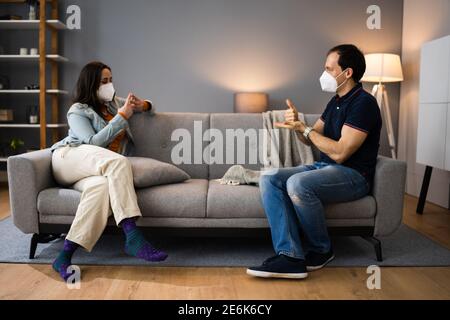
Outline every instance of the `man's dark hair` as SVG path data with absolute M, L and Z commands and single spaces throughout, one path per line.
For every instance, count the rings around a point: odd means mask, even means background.
M 357 84 L 365 73 L 366 67 L 365 59 L 364 55 L 361 50 L 354 45 L 350 44 L 344 44 L 336 46 L 329 50 L 328 55 L 335 52 L 339 55 L 338 64 L 342 69 L 343 71 L 348 68 L 352 68 L 353 72 L 352 78 Z

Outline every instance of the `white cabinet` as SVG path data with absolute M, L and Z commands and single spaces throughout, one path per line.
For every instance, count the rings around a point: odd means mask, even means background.
M 420 88 L 420 96 L 417 147 L 417 162 L 429 166 L 450 171 L 450 35 L 424 44 L 421 51 Z
M 448 104 L 421 104 L 419 109 L 418 142 L 417 142 L 420 147 L 420 153 L 418 147 L 417 158 L 417 162 L 437 168 L 444 168 L 446 147 L 447 125 L 447 108 Z
M 449 96 L 449 73 L 450 69 L 449 65 L 450 49 L 450 36 L 426 43 L 422 46 L 421 55 L 420 82 L 420 103 L 447 103 Z

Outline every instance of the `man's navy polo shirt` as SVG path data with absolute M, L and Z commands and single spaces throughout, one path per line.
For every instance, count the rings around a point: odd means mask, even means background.
M 324 122 L 324 136 L 337 141 L 341 138 L 341 131 L 343 126 L 346 125 L 368 134 L 365 140 L 358 150 L 345 161 L 343 165 L 354 169 L 363 175 L 371 185 L 373 181 L 378 153 L 382 120 L 380 110 L 376 100 L 372 95 L 364 90 L 361 83 L 358 83 L 352 90 L 342 97 L 336 96 L 331 99 L 321 117 Z M 320 160 L 327 163 L 337 163 L 322 152 Z

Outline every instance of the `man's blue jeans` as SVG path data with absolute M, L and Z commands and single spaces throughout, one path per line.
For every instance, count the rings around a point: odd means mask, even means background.
M 283 254 L 294 258 L 305 259 L 305 254 L 311 251 L 318 253 L 327 253 L 331 248 L 331 243 L 329 238 L 325 219 L 324 204 L 336 202 L 344 202 L 356 200 L 368 194 L 370 187 L 367 181 L 358 171 L 342 165 L 319 162 L 309 165 L 301 165 L 296 167 L 271 169 L 263 172 L 260 178 L 260 189 L 262 202 L 270 225 L 273 245 L 276 254 Z

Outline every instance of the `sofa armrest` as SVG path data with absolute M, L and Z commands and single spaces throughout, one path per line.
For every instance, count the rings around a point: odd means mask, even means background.
M 23 233 L 39 233 L 39 220 L 37 208 L 37 197 L 40 191 L 50 187 L 56 186 L 53 176 L 51 164 L 52 158 L 52 154 L 49 148 L 45 149 L 18 155 L 7 158 L 7 167 L 11 212 L 14 223 Z
M 400 225 L 402 220 L 406 175 L 406 163 L 401 161 L 379 156 L 377 162 L 373 188 L 373 196 L 375 197 L 377 205 L 377 211 L 375 219 L 375 225 L 374 236 L 385 236 L 394 232 Z

